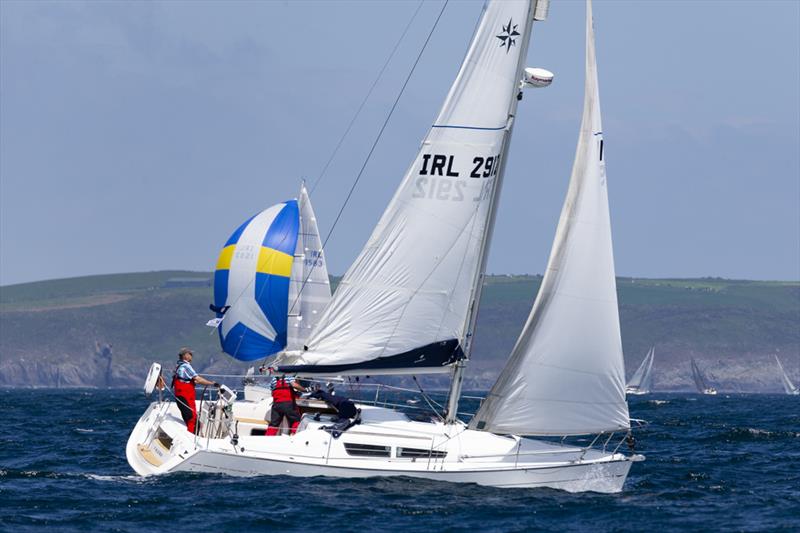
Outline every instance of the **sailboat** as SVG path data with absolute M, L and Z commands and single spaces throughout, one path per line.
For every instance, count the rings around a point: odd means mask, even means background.
M 626 394 L 641 395 L 650 393 L 652 384 L 652 368 L 654 360 L 654 345 L 650 349 L 640 365 L 627 384 L 626 389 Z
M 698 392 L 705 395 L 717 395 L 717 390 L 712 386 L 708 385 L 707 381 L 694 359 L 693 357 L 691 360 L 692 375 L 695 386 Z
M 788 376 L 780 360 L 776 354 L 775 359 L 780 371 L 782 382 L 783 387 L 786 394 L 791 395 L 800 395 L 800 388 L 794 385 Z
M 451 373 L 452 382 L 445 410 L 428 421 L 418 421 L 382 404 L 358 401 L 359 423 L 339 434 L 330 431 L 330 419 L 323 407 L 298 399 L 304 417 L 296 433 L 263 438 L 271 398 L 237 400 L 226 392 L 209 407 L 205 427 L 198 436 L 187 432 L 172 402 L 153 402 L 134 428 L 126 450 L 129 463 L 141 475 L 189 471 L 250 475 L 332 476 L 349 478 L 400 476 L 502 487 L 549 487 L 571 491 L 620 492 L 633 462 L 645 459 L 618 451 L 630 433 L 614 274 L 590 0 L 586 7 L 586 81 L 584 111 L 571 181 L 544 280 L 528 321 L 495 385 L 469 424 L 460 421 L 458 409 L 463 376 L 471 351 L 490 240 L 522 85 L 543 86 L 541 70 L 523 68 L 533 21 L 546 19 L 547 1 L 488 1 L 454 84 L 412 164 L 367 243 L 345 275 L 302 350 L 287 350 L 279 359 L 277 371 L 316 381 L 343 376 Z
M 210 307 L 217 315 L 207 325 L 217 328 L 222 351 L 239 360 L 252 361 L 287 350 L 301 348 L 331 297 L 330 286 L 316 219 L 304 182 L 298 198 L 269 207 L 250 218 L 237 228 L 226 242 L 219 255 L 214 276 L 214 303 Z

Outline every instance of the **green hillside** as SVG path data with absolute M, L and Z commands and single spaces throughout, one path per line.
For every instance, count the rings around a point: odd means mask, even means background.
M 197 364 L 207 372 L 240 373 L 245 367 L 219 352 L 217 338 L 204 323 L 212 316 L 207 307 L 211 300 L 210 272 L 167 271 L 72 278 L 0 287 L 0 386 L 138 386 L 151 360 L 171 364 L 178 347 L 189 344 L 197 351 Z M 778 352 L 793 379 L 800 375 L 800 283 L 725 280 L 721 279 L 618 279 L 623 346 L 630 375 L 651 345 L 656 345 L 656 387 L 670 391 L 690 388 L 688 360 L 693 356 L 723 390 L 778 390 L 779 382 L 772 355 Z M 535 276 L 489 276 L 484 294 L 467 385 L 474 388 L 489 387 L 501 368 L 526 319 L 542 277 Z

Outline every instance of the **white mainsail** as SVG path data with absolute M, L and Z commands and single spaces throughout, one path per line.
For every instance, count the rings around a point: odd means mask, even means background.
M 641 393 L 649 392 L 652 384 L 652 369 L 654 358 L 654 347 L 651 347 L 647 354 L 640 365 L 627 384 L 627 390 L 630 392 L 634 391 Z
M 487 5 L 457 77 L 436 120 L 371 237 L 342 280 L 325 313 L 307 341 L 308 350 L 286 372 L 343 372 L 359 369 L 374 373 L 450 371 L 450 365 L 463 357 L 472 295 L 483 262 L 484 238 L 491 225 L 490 209 L 501 180 L 503 161 L 499 161 L 513 125 L 512 109 L 515 103 L 532 20 L 532 1 L 492 1 Z
M 800 388 L 799 388 L 793 384 L 782 365 L 780 360 L 776 354 L 775 359 L 778 365 L 781 375 L 782 380 L 782 384 L 784 388 L 786 394 L 793 395 L 800 395 Z
M 302 350 L 309 334 L 318 323 L 324 309 L 331 299 L 330 283 L 317 222 L 305 184 L 303 183 L 298 200 L 300 226 L 291 274 L 288 305 L 287 350 Z
M 587 5 L 586 36 L 586 72 L 584 110 L 575 160 L 568 190 L 545 275 L 531 313 L 504 369 L 471 423 L 469 428 L 520 435 L 567 435 L 597 433 L 629 428 L 629 417 L 625 394 L 625 375 L 619 321 L 607 191 L 591 9 L 591 1 Z

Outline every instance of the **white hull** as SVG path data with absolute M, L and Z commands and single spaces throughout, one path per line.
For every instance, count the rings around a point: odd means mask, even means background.
M 220 473 L 235 476 L 283 475 L 301 477 L 324 476 L 346 478 L 359 478 L 401 476 L 500 487 L 547 487 L 574 492 L 590 491 L 612 493 L 621 491 L 632 463 L 644 458 L 590 448 L 578 447 L 469 430 L 461 423 L 446 425 L 441 423 L 415 422 L 392 410 L 361 405 L 363 422 L 347 431 L 336 439 L 320 428 L 326 421 L 316 422 L 306 416 L 297 434 L 268 437 L 249 435 L 253 430 L 260 433 L 266 425 L 262 418 L 251 418 L 254 414 L 268 413 L 269 399 L 258 402 L 238 402 L 234 405 L 239 437 L 235 447 L 230 436 L 215 439 L 195 436 L 187 432 L 174 403 L 153 403 L 138 422 L 129 439 L 126 450 L 128 462 L 139 475 L 148 476 L 182 471 Z M 360 456 L 349 453 L 345 445 L 381 447 L 388 450 L 386 456 Z M 434 456 L 403 457 L 408 451 L 427 452 L 434 450 Z
M 650 394 L 650 390 L 643 390 L 636 388 L 627 388 L 626 390 L 626 394 L 629 395 L 643 395 Z

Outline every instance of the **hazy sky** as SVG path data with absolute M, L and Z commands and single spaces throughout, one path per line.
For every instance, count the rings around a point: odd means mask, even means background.
M 302 176 L 314 182 L 418 2 L 17 2 L 2 0 L 0 4 L 0 284 L 91 274 L 166 269 L 211 270 L 226 238 L 245 219 L 269 205 L 296 196 Z M 595 1 L 595 25 L 617 273 L 626 277 L 709 276 L 800 280 L 800 2 L 606 1 Z M 549 20 L 535 25 L 528 64 L 549 68 L 557 75 L 550 89 L 527 92 L 518 112 L 488 271 L 498 273 L 538 273 L 544 270 L 574 156 L 582 103 L 584 3 L 553 0 Z M 451 1 L 327 249 L 331 273 L 342 274 L 364 243 L 415 154 L 456 73 L 480 11 L 479 2 Z M 312 198 L 323 234 L 327 232 L 442 3 L 427 1 L 352 133 Z

